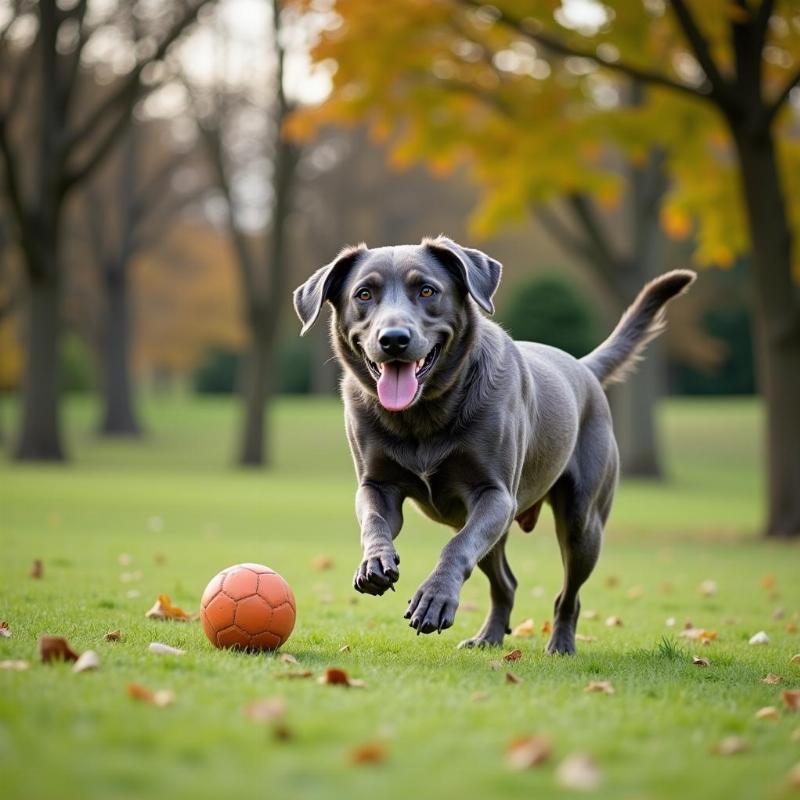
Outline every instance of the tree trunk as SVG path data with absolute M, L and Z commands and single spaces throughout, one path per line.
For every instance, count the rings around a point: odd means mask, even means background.
M 243 370 L 241 391 L 244 403 L 244 413 L 239 462 L 242 466 L 269 466 L 271 451 L 268 440 L 268 429 L 266 417 L 268 401 L 274 390 L 274 344 L 267 335 L 267 323 L 262 319 L 252 321 L 250 326 L 251 340 L 242 365 Z
M 17 460 L 64 461 L 64 454 L 61 441 L 59 412 L 61 389 L 61 374 L 58 348 L 60 327 L 60 284 L 57 270 L 53 269 L 42 274 L 30 284 L 28 310 L 25 367 L 22 394 L 22 429 L 15 453 Z
M 741 164 L 744 195 L 752 246 L 752 255 L 755 281 L 757 345 L 759 352 L 761 390 L 766 402 L 767 421 L 768 511 L 766 535 L 770 537 L 800 537 L 800 290 L 792 277 L 791 236 L 771 132 L 762 130 L 757 133 L 734 129 L 734 136 Z
M 131 373 L 131 324 L 127 277 L 124 269 L 107 269 L 104 274 L 106 310 L 101 343 L 101 355 L 103 371 L 103 418 L 99 430 L 102 435 L 139 436 L 141 432 L 134 406 Z

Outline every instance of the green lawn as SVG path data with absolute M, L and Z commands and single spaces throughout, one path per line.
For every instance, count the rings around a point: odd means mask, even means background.
M 781 708 L 782 687 L 800 688 L 800 665 L 789 661 L 800 649 L 800 634 L 785 631 L 800 611 L 800 547 L 762 543 L 757 537 L 763 497 L 758 408 L 751 401 L 671 402 L 661 411 L 670 477 L 667 484 L 627 483 L 618 494 L 601 563 L 583 593 L 583 608 L 596 610 L 598 619 L 581 621 L 578 631 L 597 640 L 581 644 L 577 658 L 544 657 L 544 636 L 506 640 L 524 653 L 511 667 L 523 682 L 513 686 L 488 665 L 499 653 L 456 651 L 455 644 L 478 628 L 489 599 L 486 581 L 478 574 L 465 587 L 455 627 L 441 636 L 417 637 L 402 618 L 406 600 L 431 568 L 447 533 L 411 511 L 398 543 L 403 568 L 398 593 L 377 599 L 354 594 L 349 581 L 360 557 L 353 512 L 353 479 L 337 402 L 285 401 L 275 410 L 275 470 L 268 473 L 232 469 L 237 416 L 229 401 L 153 401 L 144 409 L 150 433 L 145 443 L 102 443 L 91 433 L 95 410 L 88 401 L 72 401 L 67 419 L 74 462 L 70 467 L 19 467 L 0 460 L 0 618 L 8 621 L 14 637 L 0 639 L 0 659 L 31 659 L 27 672 L 0 671 L 0 793 L 5 798 L 327 798 L 570 797 L 555 779 L 559 761 L 577 751 L 593 755 L 604 778 L 592 797 L 637 799 L 675 797 L 727 798 L 789 797 L 786 774 L 800 759 L 800 717 Z M 315 680 L 278 680 L 289 667 L 273 657 L 214 651 L 197 625 L 148 621 L 143 615 L 162 591 L 193 612 L 206 583 L 217 570 L 240 561 L 261 561 L 280 571 L 295 589 L 298 623 L 285 649 L 316 674 L 334 664 L 368 683 L 362 690 L 318 685 Z M 562 575 L 549 515 L 534 535 L 513 534 L 510 558 L 520 583 L 514 620 L 546 621 Z M 103 663 L 97 673 L 72 674 L 68 666 L 36 664 L 36 640 L 44 633 L 65 635 L 78 650 L 96 649 Z M 503 755 L 510 738 L 529 734 L 545 734 L 554 746 L 550 762 L 522 773 L 508 769 Z M 242 714 L 250 700 L 284 697 L 291 737 L 283 742 Z M 175 691 L 175 704 L 163 710 L 128 698 L 125 686 L 133 681 Z M 386 745 L 384 763 L 353 766 L 352 748 L 376 740 Z M 688 643 L 676 635 L 687 619 L 720 635 L 710 646 Z M 727 757 L 711 753 L 714 744 L 733 734 L 748 741 L 749 751 Z M 151 655 L 146 648 L 152 640 L 187 648 L 183 658 Z M 589 680 L 612 680 L 614 695 L 583 693 Z M 778 721 L 754 719 L 755 710 L 768 705 L 780 706 Z M 748 638 L 761 629 L 772 637 L 766 647 L 748 646 Z M 320 573 L 311 566 L 319 554 L 333 558 L 334 568 Z M 44 559 L 44 579 L 27 577 L 33 558 Z M 119 627 L 125 638 L 116 644 L 103 641 L 104 632 Z M 717 594 L 701 597 L 699 583 L 715 580 Z M 761 683 L 768 671 L 784 677 L 781 685 Z M 694 653 L 710 658 L 710 668 L 692 666 Z M 620 616 L 623 627 L 606 627 L 604 618 Z M 773 590 L 761 586 L 767 575 L 775 576 Z

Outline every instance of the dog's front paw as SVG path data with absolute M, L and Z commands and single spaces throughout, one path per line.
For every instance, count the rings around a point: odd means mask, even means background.
M 394 584 L 399 578 L 398 566 L 400 562 L 399 556 L 394 549 L 390 549 L 366 554 L 355 574 L 353 584 L 357 592 L 380 596 L 389 589 L 394 590 Z
M 410 626 L 416 629 L 418 633 L 430 633 L 435 630 L 440 632 L 452 626 L 458 605 L 458 599 L 459 587 L 454 585 L 451 581 L 432 575 L 421 585 L 410 602 L 404 618 L 410 619 Z

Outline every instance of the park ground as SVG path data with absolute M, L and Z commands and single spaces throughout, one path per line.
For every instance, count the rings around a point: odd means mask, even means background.
M 619 491 L 600 564 L 584 591 L 580 633 L 596 640 L 580 643 L 576 658 L 546 657 L 541 627 L 549 618 L 562 573 L 548 513 L 534 534 L 512 533 L 509 557 L 520 582 L 512 624 L 533 618 L 537 634 L 508 640 L 504 651 L 463 651 L 454 646 L 477 629 L 488 604 L 488 585 L 478 573 L 466 584 L 454 629 L 440 636 L 416 637 L 403 618 L 406 600 L 430 570 L 448 532 L 409 510 L 398 545 L 402 558 L 399 592 L 378 599 L 354 594 L 350 580 L 359 560 L 358 532 L 353 518 L 353 478 L 338 405 L 334 400 L 281 401 L 275 411 L 275 463 L 272 472 L 244 471 L 232 467 L 238 410 L 231 401 L 175 398 L 146 403 L 147 439 L 141 443 L 99 441 L 92 431 L 95 409 L 87 399 L 70 401 L 67 430 L 74 461 L 69 467 L 19 467 L 0 459 L 0 619 L 7 620 L 13 637 L 0 639 L 0 659 L 27 659 L 32 665 L 24 672 L 0 671 L 0 787 L 8 800 L 167 798 L 335 798 L 571 797 L 556 777 L 561 760 L 575 753 L 589 753 L 603 777 L 592 798 L 780 798 L 794 796 L 786 776 L 800 760 L 800 715 L 782 707 L 781 689 L 800 688 L 800 633 L 800 547 L 759 540 L 763 490 L 759 408 L 754 401 L 669 401 L 660 412 L 669 478 L 667 483 L 626 482 Z M 294 588 L 299 609 L 296 630 L 284 649 L 299 661 L 213 650 L 198 624 L 151 621 L 144 616 L 160 592 L 192 612 L 206 583 L 220 568 L 242 561 L 264 562 L 281 572 Z M 66 636 L 76 650 L 95 649 L 103 662 L 98 672 L 73 674 L 68 665 L 37 663 L 37 640 L 42 633 Z M 517 772 L 505 762 L 510 740 L 529 735 L 546 736 L 553 748 L 548 762 Z M 247 704 L 267 697 L 285 701 L 284 738 L 244 714 Z M 129 698 L 125 687 L 132 683 L 174 691 L 174 703 L 164 709 Z M 320 685 L 315 678 L 333 665 L 366 682 L 364 689 Z M 708 646 L 678 636 L 687 621 L 718 634 Z M 727 757 L 713 751 L 727 737 L 740 737 L 748 749 Z M 153 640 L 187 649 L 181 658 L 148 653 Z M 354 763 L 354 751 L 366 744 L 376 744 L 379 763 Z M 488 663 L 514 647 L 523 654 L 496 671 Z M 611 681 L 614 694 L 583 692 L 590 681 Z M 766 705 L 778 708 L 778 720 L 757 719 L 754 713 Z M 771 637 L 767 646 L 750 646 L 747 640 L 761 629 Z M 311 679 L 283 680 L 281 672 L 311 670 Z M 29 578 L 32 560 L 43 560 L 43 578 Z M 105 642 L 104 633 L 120 629 L 121 642 Z M 762 682 L 768 672 L 783 678 L 777 685 Z M 709 659 L 708 667 L 693 666 L 693 655 Z M 522 681 L 506 682 L 508 668 Z M 613 615 L 622 626 L 604 624 Z

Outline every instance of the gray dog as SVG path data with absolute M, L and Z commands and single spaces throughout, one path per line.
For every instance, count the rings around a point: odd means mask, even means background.
M 516 585 L 504 549 L 510 525 L 516 520 L 524 531 L 533 530 L 545 499 L 552 507 L 565 572 L 563 587 L 556 599 L 548 653 L 574 654 L 580 588 L 595 567 L 618 478 L 618 457 L 604 385 L 622 378 L 648 342 L 663 329 L 663 306 L 692 283 L 696 274 L 683 270 L 666 273 L 646 285 L 607 340 L 581 360 L 546 345 L 515 341 L 478 311 L 494 312 L 492 299 L 501 278 L 501 264 L 483 253 L 441 237 L 413 246 L 347 248 L 294 291 L 294 303 L 305 333 L 315 321 L 325 300 L 332 304 L 331 340 L 345 373 L 342 385 L 346 430 L 358 478 L 356 506 L 364 555 L 353 582 L 359 592 L 380 596 L 398 580 L 400 560 L 393 543 L 402 526 L 403 501 L 409 497 L 427 516 L 458 531 L 443 549 L 436 566 L 411 599 L 405 616 L 418 633 L 440 632 L 453 624 L 462 585 L 477 565 L 490 580 L 491 608 L 480 631 L 460 646 L 500 645 L 509 626 Z

